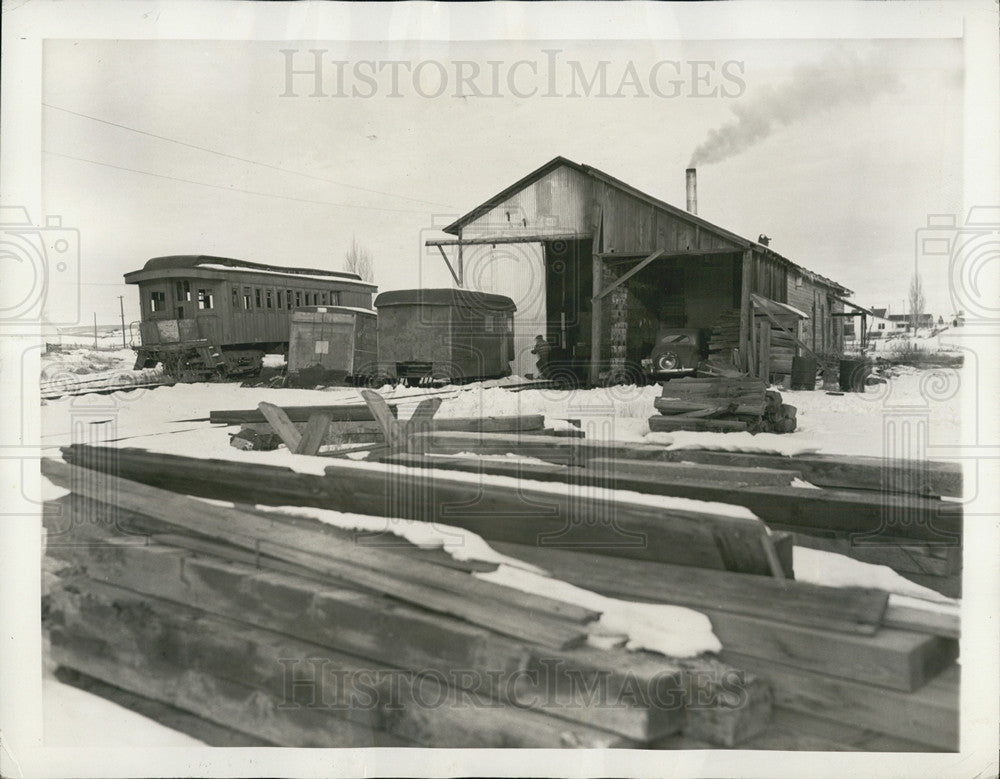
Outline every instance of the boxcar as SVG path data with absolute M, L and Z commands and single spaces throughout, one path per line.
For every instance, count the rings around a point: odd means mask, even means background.
M 311 306 L 294 310 L 291 319 L 288 359 L 288 378 L 291 386 L 310 386 L 343 382 L 361 383 L 373 377 L 376 371 L 377 332 L 375 311 L 341 306 Z
M 410 383 L 457 382 L 511 375 L 510 362 L 514 359 L 513 329 L 514 301 L 504 296 L 461 289 L 419 289 L 384 292 L 377 297 L 375 303 L 378 313 L 378 366 L 380 378 L 403 379 Z
M 138 324 L 139 343 L 132 342 L 137 354 L 136 367 L 151 367 L 161 362 L 168 373 L 183 381 L 218 379 L 255 373 L 261 369 L 263 354 L 284 352 L 288 349 L 291 313 L 302 306 L 339 305 L 370 310 L 375 287 L 353 273 L 267 265 L 219 257 L 186 255 L 151 258 L 142 269 L 124 275 L 126 283 L 139 285 L 141 320 Z

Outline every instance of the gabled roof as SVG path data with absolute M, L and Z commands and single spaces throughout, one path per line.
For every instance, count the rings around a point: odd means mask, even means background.
M 461 229 L 503 203 L 514 194 L 544 177 L 557 168 L 565 166 L 645 202 L 679 219 L 709 231 L 743 248 L 750 248 L 781 263 L 798 269 L 810 277 L 846 294 L 852 294 L 851 290 L 834 281 L 800 266 L 764 245 L 738 235 L 687 211 L 652 196 L 594 167 L 578 163 L 561 156 L 557 156 L 474 208 L 441 230 L 456 236 Z

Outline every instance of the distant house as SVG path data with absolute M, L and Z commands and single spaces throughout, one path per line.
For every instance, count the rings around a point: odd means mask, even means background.
M 893 325 L 892 329 L 896 331 L 908 331 L 911 327 L 913 317 L 909 314 L 889 314 L 888 319 Z M 932 314 L 926 313 L 918 316 L 917 329 L 931 329 L 934 325 L 934 318 Z

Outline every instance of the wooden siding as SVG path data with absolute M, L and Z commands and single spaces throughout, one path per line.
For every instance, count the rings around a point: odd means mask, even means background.
M 740 248 L 733 242 L 683 217 L 666 211 L 638 197 L 632 195 L 601 181 L 594 181 L 594 202 L 603 206 L 603 234 L 601 251 L 622 254 L 642 253 L 660 249 L 667 253 L 706 252 L 733 250 Z
M 563 165 L 512 195 L 488 212 L 466 225 L 461 233 L 465 239 L 480 236 L 510 237 L 519 235 L 562 234 L 590 235 L 588 203 L 591 199 L 591 180 L 585 174 Z
M 799 323 L 799 337 L 805 344 L 818 353 L 831 352 L 841 352 L 843 348 L 843 318 L 831 316 L 832 312 L 844 312 L 844 305 L 835 299 L 835 293 L 827 286 L 813 281 L 807 276 L 790 269 L 787 275 L 787 303 L 807 314 L 810 318 Z

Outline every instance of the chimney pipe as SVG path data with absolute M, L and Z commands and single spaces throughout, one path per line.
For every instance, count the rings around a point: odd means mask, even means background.
M 697 215 L 697 189 L 696 168 L 688 168 L 686 171 L 686 207 L 688 212 Z

